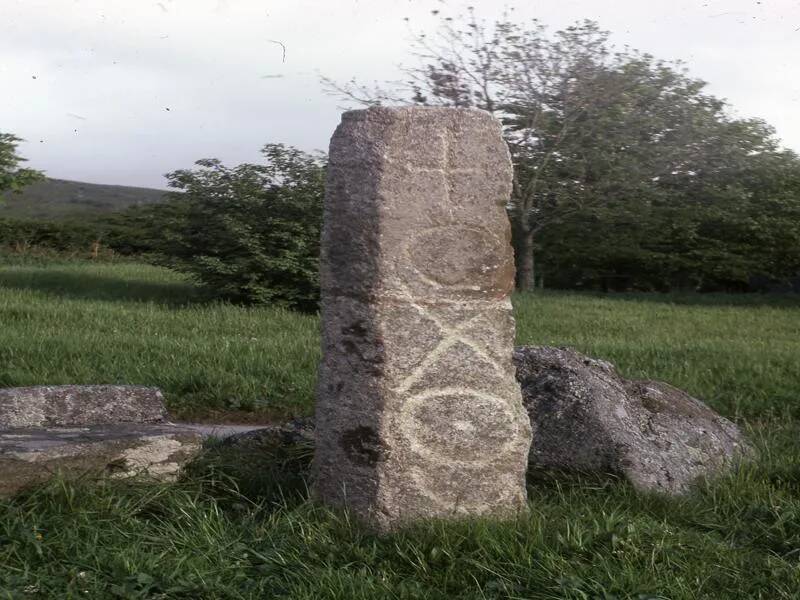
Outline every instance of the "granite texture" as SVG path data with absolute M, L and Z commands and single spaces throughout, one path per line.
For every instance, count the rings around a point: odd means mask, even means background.
M 522 346 L 516 349 L 514 357 L 525 403 L 534 433 L 529 464 L 536 469 L 605 473 L 623 477 L 639 490 L 673 495 L 685 493 L 700 479 L 710 479 L 726 472 L 738 462 L 751 456 L 753 452 L 735 424 L 717 414 L 703 403 L 677 388 L 658 381 L 633 381 L 622 378 L 610 363 L 590 358 L 568 348 Z
M 526 505 L 525 474 L 531 432 L 512 365 L 514 324 L 509 297 L 515 279 L 509 225 L 505 209 L 511 190 L 511 164 L 498 121 L 483 111 L 467 109 L 415 108 L 375 108 L 345 113 L 331 141 L 322 240 L 322 351 L 317 398 L 314 494 L 326 504 L 346 507 L 379 529 L 388 530 L 418 519 L 475 516 L 513 517 Z
M 182 467 L 201 451 L 202 435 L 195 430 L 164 423 L 155 424 L 125 423 L 73 427 L 17 428 L 0 430 L 0 497 L 12 495 L 30 486 L 44 482 L 58 472 L 71 477 L 100 476 L 123 477 L 145 473 L 152 477 L 164 480 L 173 480 Z
M 0 429 L 27 427 L 98 425 L 120 423 L 152 423 L 163 422 L 167 417 L 163 396 L 158 388 L 133 386 L 97 385 L 64 385 L 11 388 L 0 388 Z

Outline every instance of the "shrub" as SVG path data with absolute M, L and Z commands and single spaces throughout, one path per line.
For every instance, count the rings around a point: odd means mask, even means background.
M 176 270 L 189 274 L 217 297 L 241 303 L 272 304 L 308 311 L 316 310 L 319 296 L 318 270 L 325 164 L 323 159 L 280 144 L 267 144 L 262 151 L 267 164 L 242 164 L 229 169 L 216 159 L 204 159 L 196 162 L 197 169 L 175 171 L 167 175 L 170 186 L 183 192 L 172 194 L 171 211 L 162 210 L 160 222 L 161 240 L 156 249 L 162 263 Z
M 0 247 L 6 248 L 16 252 L 25 252 L 32 249 L 51 251 L 62 254 L 76 254 L 90 256 L 94 245 L 102 236 L 101 227 L 92 223 L 38 221 L 25 219 L 0 218 Z

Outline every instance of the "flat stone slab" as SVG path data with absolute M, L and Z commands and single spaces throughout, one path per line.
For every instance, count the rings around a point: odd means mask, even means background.
M 194 429 L 166 423 L 151 424 L 133 423 L 120 423 L 75 427 L 13 428 L 0 430 L 0 497 L 12 495 L 31 485 L 43 482 L 58 472 L 78 476 L 89 473 L 117 477 L 123 477 L 143 473 L 164 480 L 173 480 L 182 467 L 201 451 L 203 435 Z
M 163 422 L 168 418 L 163 396 L 159 388 L 136 386 L 97 385 L 64 385 L 9 388 L 0 388 L 0 429 L 61 426 L 85 426 L 120 423 L 154 423 Z

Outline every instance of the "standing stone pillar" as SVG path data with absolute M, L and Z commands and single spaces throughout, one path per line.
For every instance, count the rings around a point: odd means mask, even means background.
M 315 495 L 326 504 L 346 507 L 384 531 L 418 518 L 446 518 L 476 515 L 511 517 L 526 505 L 524 480 L 531 433 L 512 362 L 514 323 L 509 296 L 515 279 L 509 225 L 505 207 L 511 191 L 511 164 L 498 121 L 485 111 L 443 108 L 372 108 L 345 113 L 331 141 L 322 240 L 322 360 L 319 376 L 316 422 Z

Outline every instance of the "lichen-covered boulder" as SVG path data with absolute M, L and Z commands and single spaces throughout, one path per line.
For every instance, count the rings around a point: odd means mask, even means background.
M 162 480 L 173 480 L 183 466 L 200 452 L 202 445 L 202 435 L 194 430 L 166 423 L 156 424 L 143 424 L 125 423 L 82 427 L 23 428 L 0 430 L 0 497 L 12 495 L 28 487 L 45 481 L 57 473 L 73 476 L 103 476 L 120 477 L 143 474 Z
M 626 478 L 636 489 L 674 494 L 686 492 L 696 480 L 719 475 L 752 452 L 736 425 L 717 414 L 700 401 L 666 383 L 651 381 L 633 381 L 622 378 L 610 363 L 590 358 L 568 348 L 522 346 L 516 349 L 514 356 L 519 381 L 534 432 L 529 462 L 532 468 L 615 474 Z
M 146 473 L 160 479 L 173 479 L 182 467 L 201 451 L 203 435 L 198 430 L 169 423 L 163 397 L 157 388 L 130 386 L 97 385 L 93 386 L 48 386 L 0 389 L 0 497 L 11 495 L 31 485 L 43 482 L 57 473 L 73 476 L 106 475 L 117 477 Z

